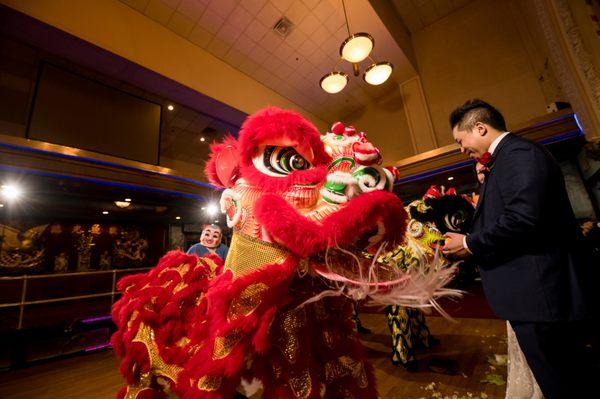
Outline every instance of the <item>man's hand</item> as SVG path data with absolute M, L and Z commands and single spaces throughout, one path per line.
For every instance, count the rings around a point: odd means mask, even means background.
M 449 232 L 444 235 L 445 240 L 445 244 L 442 250 L 442 253 L 449 258 L 454 259 L 467 259 L 470 255 L 469 251 L 465 248 L 463 244 L 465 235 L 456 233 Z

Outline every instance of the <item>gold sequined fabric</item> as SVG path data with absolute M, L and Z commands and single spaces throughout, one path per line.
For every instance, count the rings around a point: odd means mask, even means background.
M 159 273 L 159 277 L 168 272 L 173 271 L 177 272 L 180 276 L 181 280 L 173 289 L 173 293 L 177 293 L 182 289 L 188 286 L 188 284 L 184 282 L 184 276 L 189 272 L 190 268 L 189 264 L 183 263 L 176 267 L 167 268 L 163 270 Z M 172 282 L 169 280 L 164 283 L 161 287 L 166 288 Z
M 336 338 L 334 333 L 326 329 L 327 330 L 323 330 L 322 334 L 323 336 L 323 340 L 326 346 L 331 349 L 334 347 L 335 342 L 335 338 Z
M 131 316 L 128 322 L 127 323 L 127 328 L 130 329 L 131 329 L 132 326 L 134 321 L 139 317 L 139 311 L 135 310 L 136 311 L 133 311 Z
M 138 331 L 132 342 L 139 342 L 145 345 L 148 353 L 151 369 L 154 375 L 166 377 L 167 378 L 174 382 L 177 381 L 177 377 L 182 368 L 176 365 L 170 364 L 165 362 L 160 355 L 154 337 L 154 330 L 150 327 L 143 323 L 140 323 Z
M 248 316 L 262 303 L 262 293 L 270 288 L 265 283 L 254 283 L 256 284 L 251 284 L 242 291 L 238 297 L 232 300 L 228 313 L 228 320 L 231 321 L 243 316 Z
M 353 399 L 357 398 L 355 396 L 351 391 L 347 389 L 343 389 L 341 393 L 341 395 L 342 395 L 340 399 Z
M 289 379 L 289 385 L 292 392 L 296 398 L 303 399 L 307 398 L 311 392 L 311 386 L 312 384 L 310 375 L 307 369 L 298 377 L 294 377 Z
M 218 268 L 217 264 L 212 260 L 208 258 L 202 258 L 198 260 L 198 264 L 200 264 L 202 262 L 206 263 L 210 270 L 210 273 L 211 277 L 215 277 L 217 268 Z
M 190 267 L 187 263 L 182 263 L 182 264 L 176 267 L 172 267 L 166 268 L 159 273 L 159 276 L 161 276 L 165 273 L 171 271 L 175 271 L 183 278 L 185 274 L 189 271 Z
M 214 342 L 213 356 L 213 360 L 222 359 L 229 355 L 234 348 L 242 339 L 244 335 L 243 335 L 239 330 L 235 329 L 223 337 L 217 337 Z
M 141 392 L 149 388 L 151 383 L 151 378 L 150 373 L 143 373 L 140 376 L 139 383 L 133 386 L 128 386 L 124 399 L 136 399 Z
M 282 373 L 282 368 L 279 364 L 273 363 L 272 366 L 273 372 L 276 379 L 278 379 L 281 377 Z
M 304 325 L 306 321 L 306 314 L 304 308 L 298 308 L 285 312 L 280 322 L 281 324 L 281 336 L 278 343 L 278 346 L 281 351 L 290 364 L 295 364 L 297 360 L 299 345 L 298 335 L 300 327 Z
M 221 385 L 222 379 L 220 376 L 202 376 L 198 381 L 197 386 L 199 390 L 211 392 L 219 389 Z
M 236 231 L 233 235 L 228 255 L 225 264 L 225 270 L 231 270 L 236 278 L 246 275 L 266 265 L 275 263 L 280 264 L 284 262 L 290 254 L 288 250 L 276 244 L 263 241 Z
M 190 342 L 191 340 L 187 337 L 183 336 L 185 337 L 181 337 L 176 343 L 176 346 L 179 347 L 183 347 L 187 346 Z
M 325 378 L 327 383 L 331 383 L 336 379 L 351 376 L 356 380 L 357 384 L 361 388 L 366 388 L 368 385 L 368 381 L 365 369 L 363 363 L 355 360 L 347 356 L 342 356 L 335 360 L 325 363 Z
M 329 315 L 323 303 L 323 301 L 316 301 L 318 302 L 314 302 L 314 306 L 313 307 L 316 315 L 318 319 L 322 321 L 328 319 Z

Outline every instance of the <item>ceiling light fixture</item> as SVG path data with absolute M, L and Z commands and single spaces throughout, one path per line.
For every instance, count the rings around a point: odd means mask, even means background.
M 131 204 L 131 202 L 123 201 L 114 201 L 114 203 L 117 207 L 122 208 L 126 208 L 130 206 Z
M 209 204 L 206 208 L 206 210 L 205 210 L 208 215 L 213 216 L 217 214 L 219 210 L 219 207 L 215 204 Z
M 342 59 L 352 64 L 353 72 L 354 76 L 359 76 L 360 72 L 358 63 L 368 58 L 371 62 L 363 74 L 363 80 L 367 83 L 373 85 L 379 85 L 387 81 L 393 70 L 393 65 L 389 62 L 376 62 L 369 56 L 374 47 L 374 39 L 370 34 L 363 32 L 351 34 L 344 0 L 342 2 L 348 35 L 340 47 L 340 58 L 334 67 L 334 71 L 327 74 L 321 78 L 319 83 L 322 89 L 328 93 L 334 94 L 343 90 L 348 82 L 348 75 L 345 73 L 336 69 Z
M 174 110 L 174 106 L 172 105 L 168 105 L 167 108 L 169 111 L 173 111 Z
M 182 218 L 180 216 L 176 216 L 175 218 L 176 220 L 180 220 Z
M 23 192 L 21 188 L 17 185 L 12 184 L 8 184 L 6 185 L 2 185 L 0 188 L 0 193 L 6 200 L 10 201 L 14 201 L 18 200 L 21 196 Z
M 102 214 L 105 215 L 109 214 L 109 212 L 107 211 L 102 211 Z

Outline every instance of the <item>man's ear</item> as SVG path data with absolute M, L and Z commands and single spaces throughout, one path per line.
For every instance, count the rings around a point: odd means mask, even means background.
M 481 122 L 476 122 L 474 126 L 474 130 L 476 131 L 478 135 L 483 137 L 484 136 L 488 133 L 488 130 L 487 125 Z

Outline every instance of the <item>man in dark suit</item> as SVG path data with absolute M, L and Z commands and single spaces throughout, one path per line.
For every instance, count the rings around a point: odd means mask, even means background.
M 485 294 L 491 307 L 498 317 L 509 320 L 528 363 L 546 399 L 574 397 L 575 392 L 584 388 L 584 335 L 589 312 L 584 297 L 580 269 L 591 266 L 577 259 L 583 254 L 577 249 L 579 230 L 567 194 L 562 173 L 558 165 L 543 147 L 507 132 L 503 115 L 492 106 L 480 100 L 471 100 L 451 113 L 450 120 L 453 135 L 462 152 L 484 164 L 486 175 L 469 236 L 448 232 L 443 253 L 456 258 L 472 257 L 479 266 Z

